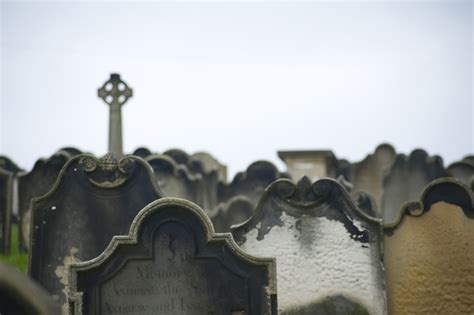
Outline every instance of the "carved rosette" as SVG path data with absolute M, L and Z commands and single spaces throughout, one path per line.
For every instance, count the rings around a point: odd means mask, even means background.
M 117 160 L 113 154 L 108 153 L 99 159 L 92 156 L 88 156 L 81 158 L 79 164 L 87 175 L 90 182 L 99 187 L 106 188 L 113 188 L 121 185 L 132 176 L 136 167 L 136 162 L 130 157 L 125 157 L 119 160 Z

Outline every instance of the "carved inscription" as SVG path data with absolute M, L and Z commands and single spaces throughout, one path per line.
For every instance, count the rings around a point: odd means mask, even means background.
M 225 300 L 217 298 L 226 296 L 224 287 L 211 287 L 209 280 L 211 272 L 215 272 L 216 268 L 221 268 L 217 260 L 209 266 L 209 261 L 195 259 L 193 254 L 195 246 L 193 240 L 187 232 L 179 223 L 167 223 L 155 234 L 154 249 L 155 256 L 153 260 L 128 260 L 120 271 L 100 286 L 100 314 L 198 314 L 213 315 L 222 314 L 222 310 L 227 307 Z M 225 277 L 236 277 L 227 273 Z

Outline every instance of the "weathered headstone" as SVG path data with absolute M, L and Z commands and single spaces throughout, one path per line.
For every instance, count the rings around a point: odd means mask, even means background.
M 280 314 L 316 314 L 322 310 L 337 310 L 344 314 L 386 314 L 386 308 L 383 271 L 381 255 L 382 230 L 381 221 L 368 216 L 355 206 L 344 188 L 333 179 L 322 179 L 313 184 L 305 177 L 299 181 L 297 186 L 287 179 L 281 179 L 271 184 L 266 190 L 253 217 L 241 225 L 233 228 L 232 232 L 236 241 L 242 249 L 252 255 L 273 256 L 277 259 L 278 302 Z
M 156 180 L 152 170 L 148 163 L 138 157 L 128 156 L 118 161 L 109 153 L 99 160 L 90 155 L 81 155 L 71 158 L 62 169 L 54 186 L 47 194 L 32 201 L 32 217 L 31 242 L 29 262 L 29 274 L 58 299 L 64 310 L 67 309 L 65 292 L 67 287 L 67 265 L 72 262 L 91 259 L 99 255 L 106 247 L 114 235 L 126 235 L 135 216 L 145 205 L 163 196 L 156 185 Z
M 398 155 L 389 173 L 384 180 L 384 184 L 381 208 L 384 223 L 389 224 L 395 221 L 401 207 L 403 203 L 412 200 L 417 199 L 424 187 L 433 180 L 442 177 L 449 176 L 443 165 L 442 159 L 438 156 L 429 157 L 426 151 L 418 149 L 413 151 L 408 157 L 402 154 Z
M 292 178 L 300 178 L 307 175 L 312 181 L 326 177 L 335 178 L 345 173 L 343 168 L 348 166 L 346 161 L 340 164 L 338 159 L 337 159 L 332 151 L 326 150 L 321 150 L 317 151 L 278 151 L 278 156 L 284 161 L 288 168 L 288 172 Z
M 215 230 L 220 233 L 225 232 L 230 232 L 231 226 L 237 224 L 242 223 L 251 217 L 253 214 L 255 207 L 254 203 L 244 196 L 239 195 L 234 197 L 233 197 L 226 202 L 219 204 L 212 214 L 211 219 L 214 225 Z
M 174 159 L 167 155 L 154 154 L 149 156 L 145 159 L 152 167 L 156 175 L 157 183 L 165 197 L 175 197 L 189 200 L 201 205 L 201 194 L 206 194 L 203 191 L 205 188 L 202 182 L 202 177 L 197 174 L 192 174 L 185 164 L 178 164 Z
M 369 193 L 374 200 L 377 210 L 380 211 L 382 202 L 384 180 L 392 166 L 396 157 L 396 153 L 393 147 L 387 144 L 382 144 L 377 147 L 374 153 L 369 155 L 363 160 L 352 165 L 350 169 L 350 174 L 348 178 L 353 185 L 353 191 L 355 195 L 359 192 Z M 375 214 L 380 218 L 382 214 L 379 212 Z
M 405 204 L 400 215 L 392 225 L 385 225 L 384 256 L 389 314 L 472 314 L 474 307 L 474 200 L 471 190 L 456 179 L 444 178 L 433 181 L 428 185 L 422 193 L 420 201 Z
M 18 176 L 19 216 L 19 245 L 22 250 L 27 250 L 29 247 L 31 220 L 31 202 L 33 198 L 42 196 L 48 192 L 53 186 L 63 166 L 72 156 L 76 155 L 77 151 L 67 150 L 62 149 L 54 154 L 48 159 L 41 159 L 36 162 L 33 168 L 30 172 L 22 174 Z
M 38 315 L 54 315 L 59 314 L 59 308 L 48 293 L 38 285 L 30 279 L 12 267 L 0 263 L 0 314 L 5 315 L 29 315 L 33 314 Z
M 0 253 L 9 254 L 10 250 L 11 236 L 11 223 L 13 210 L 14 196 L 14 181 L 16 174 L 20 172 L 21 170 L 15 163 L 5 156 L 0 156 Z
M 276 180 L 283 178 L 284 175 L 280 173 L 276 166 L 270 162 L 266 161 L 257 161 L 248 166 L 246 171 L 237 173 L 231 183 L 220 183 L 218 188 L 219 202 L 226 202 L 236 196 L 245 196 L 256 206 L 266 187 Z
M 454 163 L 450 165 L 447 169 L 448 173 L 452 176 L 457 178 L 472 189 L 474 190 L 474 156 L 467 156 L 462 160 Z
M 268 258 L 254 258 L 241 251 L 234 242 L 230 234 L 214 234 L 212 224 L 200 208 L 185 199 L 164 198 L 149 205 L 138 214 L 133 223 L 128 236 L 116 236 L 104 252 L 98 257 L 89 261 L 70 265 L 70 281 L 69 302 L 73 314 L 98 314 L 121 313 L 146 314 L 201 314 L 205 315 L 276 314 L 275 260 Z
M 110 79 L 104 83 L 102 87 L 98 89 L 98 96 L 104 100 L 110 107 L 109 126 L 109 150 L 107 151 L 118 157 L 123 156 L 122 141 L 122 124 L 121 107 L 127 102 L 129 98 L 133 96 L 133 92 L 124 81 L 122 81 L 119 74 L 111 74 Z
M 148 148 L 144 147 L 139 147 L 131 154 L 137 156 L 138 156 L 144 159 L 149 156 L 153 154 Z
M 209 173 L 217 171 L 219 181 L 223 182 L 227 182 L 227 166 L 219 162 L 216 158 L 209 154 L 205 152 L 197 152 L 192 154 L 190 159 L 190 163 L 194 163 L 195 160 L 203 165 L 203 169 L 205 173 Z

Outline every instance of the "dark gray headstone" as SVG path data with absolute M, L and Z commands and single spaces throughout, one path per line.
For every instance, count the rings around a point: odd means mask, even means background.
M 318 314 L 316 310 L 325 309 L 329 298 L 337 309 L 356 309 L 373 314 L 386 314 L 386 308 L 381 246 L 382 238 L 381 220 L 370 217 L 355 206 L 345 189 L 333 179 L 322 179 L 312 184 L 307 177 L 303 177 L 297 185 L 285 179 L 275 181 L 266 190 L 259 203 L 254 215 L 242 225 L 231 228 L 236 241 L 244 251 L 252 255 L 273 256 L 277 261 L 278 301 L 280 314 Z
M 92 259 L 100 254 L 106 247 L 114 235 L 126 235 L 135 216 L 144 206 L 162 196 L 156 184 L 156 180 L 150 165 L 138 157 L 129 156 L 117 161 L 112 155 L 108 154 L 99 160 L 90 155 L 79 155 L 69 160 L 63 168 L 53 188 L 45 195 L 32 201 L 32 221 L 29 272 L 32 277 L 39 282 L 59 301 L 63 309 L 67 309 L 65 292 L 67 287 L 67 266 L 72 262 Z
M 250 218 L 253 214 L 255 206 L 247 197 L 243 196 L 236 196 L 224 203 L 219 204 L 213 213 L 211 219 L 214 225 L 215 230 L 220 233 L 229 232 L 232 225 L 240 224 Z
M 474 156 L 467 156 L 462 160 L 454 163 L 450 165 L 447 169 L 448 173 L 452 176 L 457 178 L 472 189 L 474 190 Z
M 138 214 L 133 223 L 128 236 L 117 236 L 100 256 L 93 260 L 70 265 L 70 306 L 73 314 L 98 314 L 121 313 L 146 314 L 203 314 L 207 315 L 244 314 L 276 314 L 276 302 L 275 259 L 254 258 L 243 253 L 234 242 L 230 234 L 214 234 L 211 222 L 200 208 L 185 199 L 164 198 L 149 205 Z
M 408 157 L 402 154 L 398 155 L 392 167 L 384 180 L 383 194 L 381 207 L 384 224 L 390 224 L 395 221 L 404 203 L 409 201 L 418 199 L 424 187 L 430 182 L 435 179 L 447 176 L 449 175 L 443 165 L 442 159 L 438 156 L 430 157 L 426 151 L 418 149 L 413 151 Z
M 19 223 L 19 245 L 22 250 L 27 250 L 29 246 L 31 222 L 31 202 L 33 198 L 42 196 L 48 192 L 53 186 L 62 168 L 69 159 L 77 153 L 76 151 L 60 150 L 48 159 L 41 159 L 36 162 L 32 170 L 28 173 L 24 173 L 18 176 L 18 186 Z
M 137 156 L 138 156 L 142 158 L 145 158 L 153 154 L 148 148 L 144 147 L 139 147 L 131 154 Z
M 0 263 L 0 314 L 5 315 L 29 315 L 33 314 L 42 315 L 51 315 L 60 314 L 60 310 L 58 306 L 47 292 L 38 285 L 23 274 L 12 267 Z
M 13 206 L 14 178 L 21 170 L 15 163 L 5 156 L 0 156 L 0 253 L 5 254 L 9 254 L 10 250 L 11 236 L 11 225 L 13 210 Z

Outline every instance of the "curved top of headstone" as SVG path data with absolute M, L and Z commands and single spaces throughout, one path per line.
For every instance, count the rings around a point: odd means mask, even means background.
M 447 170 L 450 175 L 459 179 L 465 183 L 465 184 L 470 185 L 474 191 L 474 156 L 465 156 L 462 160 L 454 162 L 447 167 Z
M 403 204 L 396 219 L 393 223 L 384 224 L 384 229 L 387 230 L 395 229 L 402 224 L 404 217 L 408 215 L 413 216 L 420 216 L 427 212 L 431 207 L 434 204 L 442 201 L 459 206 L 468 218 L 474 219 L 474 194 L 466 185 L 456 178 L 446 177 L 432 180 L 423 190 L 418 201 L 408 201 Z
M 309 216 L 319 216 L 324 215 L 330 218 L 336 214 L 338 220 L 342 221 L 347 229 L 355 240 L 367 241 L 367 235 L 354 224 L 353 218 L 357 218 L 362 221 L 380 228 L 381 220 L 370 216 L 356 206 L 345 189 L 335 180 L 327 178 L 318 180 L 312 184 L 309 178 L 305 176 L 295 185 L 292 181 L 285 179 L 280 179 L 272 183 L 266 188 L 265 192 L 260 200 L 253 216 L 245 222 L 239 225 L 232 227 L 233 236 L 242 235 L 262 222 L 264 218 L 271 223 L 266 226 L 261 226 L 259 238 L 263 238 L 266 233 L 268 233 L 273 226 L 281 224 L 281 217 L 283 213 L 294 217 Z M 328 211 L 330 205 L 340 213 Z
M 0 314 L 31 314 L 48 315 L 59 314 L 59 308 L 54 302 L 51 296 L 42 288 L 26 276 L 15 269 L 0 262 Z
M 148 148 L 144 147 L 140 147 L 136 149 L 135 149 L 132 155 L 138 156 L 142 158 L 145 158 L 153 154 Z
M 75 263 L 69 266 L 69 285 L 71 293 L 74 299 L 78 290 L 78 272 L 94 271 L 99 282 L 109 278 L 130 259 L 124 254 L 119 254 L 134 246 L 144 246 L 149 247 L 144 252 L 145 257 L 139 256 L 137 251 L 132 252 L 133 257 L 141 259 L 152 259 L 158 255 L 167 255 L 167 253 L 159 251 L 154 245 L 154 241 L 149 241 L 162 227 L 169 223 L 182 224 L 186 230 L 190 230 L 194 239 L 193 250 L 195 257 L 203 257 L 206 261 L 215 258 L 232 273 L 237 273 L 241 277 L 249 277 L 248 270 L 238 266 L 243 263 L 250 268 L 263 268 L 266 272 L 265 283 L 260 289 L 266 288 L 261 293 L 266 296 L 260 302 L 267 302 L 254 309 L 255 301 L 260 301 L 259 294 L 253 296 L 254 302 L 249 305 L 251 315 L 257 308 L 266 314 L 270 314 L 274 306 L 270 306 L 271 297 L 276 295 L 276 263 L 274 258 L 253 257 L 244 252 L 234 241 L 230 233 L 215 233 L 212 222 L 200 207 L 189 201 L 177 198 L 162 198 L 149 204 L 138 213 L 132 223 L 128 235 L 114 236 L 106 249 L 98 256 L 88 261 Z M 168 250 L 174 253 L 181 244 L 173 244 L 172 239 L 161 251 Z M 248 278 L 244 285 L 249 288 L 255 287 L 254 279 Z M 220 277 L 216 276 L 208 281 L 218 281 Z M 111 263 L 111 268 L 107 267 L 106 263 Z
M 2 169 L 9 172 L 15 173 L 23 171 L 20 167 L 15 164 L 11 159 L 6 156 L 1 156 L 0 154 L 0 169 Z
M 56 152 L 48 158 L 41 158 L 36 161 L 32 169 L 30 172 L 21 174 L 20 177 L 27 177 L 29 173 L 30 174 L 33 173 L 39 169 L 50 163 L 61 163 L 63 164 L 71 158 L 74 156 L 70 154 L 70 153 L 62 149 Z
M 246 170 L 242 172 L 238 172 L 234 177 L 232 181 L 227 186 L 233 186 L 240 185 L 246 182 L 246 181 L 255 180 L 273 181 L 282 177 L 277 167 L 273 163 L 264 160 L 260 160 L 252 163 L 248 166 Z
M 189 169 L 185 165 L 177 163 L 175 159 L 174 159 L 168 155 L 160 154 L 152 154 L 144 158 L 152 167 L 155 171 L 159 171 L 169 173 L 175 175 L 179 175 L 184 176 L 187 180 L 192 181 L 196 181 L 201 178 L 201 174 L 195 174 L 191 173 Z
M 73 147 L 63 147 L 58 150 L 58 152 L 60 151 L 64 151 L 71 155 L 71 156 L 75 156 L 83 153 L 80 149 Z
M 184 151 L 180 149 L 175 148 L 173 149 L 169 149 L 161 154 L 169 156 L 179 164 L 183 164 L 187 165 L 189 161 L 190 157 L 190 155 Z
M 227 167 L 210 154 L 206 152 L 196 152 L 191 155 L 189 163 L 192 164 L 196 161 L 202 164 L 203 172 L 209 174 L 216 171 L 219 173 L 219 180 L 225 182 L 227 179 Z

